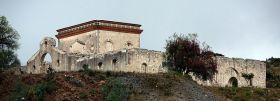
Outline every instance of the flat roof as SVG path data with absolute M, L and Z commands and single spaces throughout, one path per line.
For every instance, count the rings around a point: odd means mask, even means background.
M 59 33 L 55 36 L 59 39 L 76 35 L 91 31 L 96 30 L 103 30 L 119 32 L 129 33 L 136 34 L 141 34 L 142 31 L 144 31 L 140 29 L 141 25 L 139 24 L 127 23 L 114 21 L 102 20 L 94 20 L 79 24 L 78 24 L 71 26 L 63 28 L 56 30 Z

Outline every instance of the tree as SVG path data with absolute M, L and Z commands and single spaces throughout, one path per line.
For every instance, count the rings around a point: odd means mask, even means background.
M 181 72 L 185 72 L 187 75 L 190 71 L 191 72 L 197 77 L 203 79 L 203 80 L 212 79 L 214 74 L 217 72 L 216 67 L 217 69 L 217 64 L 214 57 L 214 53 L 211 51 L 209 46 L 204 43 L 203 43 L 201 48 L 200 43 L 197 39 L 197 34 L 188 34 L 188 36 L 181 34 L 176 34 L 176 33 L 172 35 L 174 36 L 169 37 L 169 39 L 165 42 L 167 43 L 165 49 L 166 49 L 165 53 L 166 63 L 170 69 Z
M 19 37 L 20 37 L 16 30 L 13 29 L 9 24 L 5 16 L 0 16 L 0 68 L 6 68 L 10 67 L 19 66 L 20 64 L 20 62 L 16 55 L 14 51 L 18 49 L 19 45 L 17 41 L 18 41 Z
M 242 73 L 242 77 L 244 77 L 248 84 L 249 80 L 250 82 L 250 86 L 252 86 L 252 80 L 254 76 L 254 74 L 252 73 Z

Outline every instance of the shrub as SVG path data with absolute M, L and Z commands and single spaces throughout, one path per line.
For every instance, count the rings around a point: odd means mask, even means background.
M 55 84 L 56 83 L 54 83 L 50 81 L 51 82 L 43 82 L 37 85 L 36 85 L 35 89 L 35 93 L 37 97 L 37 99 L 38 101 L 42 101 L 46 93 L 50 93 L 56 89 Z
M 90 93 L 89 91 L 90 95 L 94 95 L 97 94 L 97 91 L 94 87 L 91 91 L 90 89 Z
M 166 60 L 166 64 L 169 68 L 170 69 L 178 71 L 184 73 L 189 74 L 187 73 L 192 72 L 194 76 L 204 80 L 211 79 L 213 78 L 213 76 L 217 71 L 217 64 L 215 60 L 214 59 L 214 52 L 211 51 L 209 46 L 208 46 L 204 44 L 202 46 L 204 47 L 201 47 L 200 43 L 197 39 L 197 34 L 189 34 L 188 36 L 181 34 L 180 35 L 174 34 L 173 36 L 169 37 L 169 39 L 165 42 L 167 42 L 166 47 L 165 46 L 166 51 L 164 56 Z
M 14 93 L 13 91 L 9 96 L 6 97 L 6 101 L 22 101 L 26 99 L 28 94 L 28 89 L 29 89 L 27 85 L 26 85 L 18 78 L 15 83 L 14 89 Z
M 127 99 L 127 93 L 125 88 L 123 84 L 121 84 L 121 81 L 117 79 L 110 79 L 102 88 L 102 92 L 104 95 L 106 101 L 124 101 L 122 100 Z
M 266 91 L 265 90 L 260 88 L 256 88 L 255 91 L 256 94 L 260 96 L 265 96 L 266 95 Z
M 87 93 L 83 92 L 81 92 L 79 96 L 79 98 L 84 99 L 88 97 Z
M 242 73 L 242 77 L 243 77 L 247 80 L 251 80 L 254 76 L 254 74 L 252 73 Z
M 81 81 L 82 80 L 78 80 L 73 77 L 67 76 L 65 78 L 66 82 L 67 81 L 71 84 L 75 85 L 77 87 L 83 87 L 83 85 Z
M 56 89 L 55 83 L 51 81 L 42 81 L 42 82 L 32 86 L 31 85 L 27 85 L 23 83 L 20 79 L 17 79 L 15 84 L 14 91 L 7 97 L 6 98 L 7 101 L 23 101 L 27 100 L 36 101 L 42 101 L 45 95 L 48 94 L 49 94 Z
M 84 69 L 79 71 L 81 72 L 88 75 L 89 76 L 94 76 L 94 74 L 93 70 L 92 70 L 87 67 L 90 67 L 86 64 L 84 64 L 82 68 Z
M 100 73 L 95 76 L 96 80 L 105 80 L 106 78 L 106 76 L 104 74 Z
M 112 72 L 110 71 L 106 71 L 106 75 L 107 77 L 111 77 L 112 76 Z

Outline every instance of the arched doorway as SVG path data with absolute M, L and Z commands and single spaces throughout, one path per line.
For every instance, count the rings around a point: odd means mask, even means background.
M 146 73 L 147 64 L 146 63 L 142 63 L 141 68 L 144 73 Z
M 238 87 L 238 79 L 237 81 L 236 77 L 232 77 L 228 80 L 230 81 L 228 82 L 230 87 Z
M 41 60 L 41 72 L 45 72 L 46 73 L 49 68 L 52 68 L 52 58 L 50 54 L 48 53 L 46 53 L 42 55 Z

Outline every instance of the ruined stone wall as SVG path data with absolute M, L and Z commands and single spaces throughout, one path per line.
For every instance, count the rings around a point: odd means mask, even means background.
M 94 31 L 87 32 L 82 34 L 79 34 L 77 35 L 64 38 L 58 40 L 58 48 L 62 50 L 68 52 L 66 53 L 71 53 L 70 49 L 73 48 L 77 50 L 87 50 L 91 52 L 91 53 L 95 53 L 97 48 L 98 48 L 97 44 L 95 43 L 98 43 L 98 30 L 94 30 Z M 81 49 L 81 47 L 71 47 L 75 42 L 79 42 L 80 44 L 85 45 L 85 49 Z
M 131 49 L 125 49 L 114 51 L 108 52 L 104 54 L 95 54 L 89 57 L 80 58 L 77 62 L 77 68 L 78 66 L 80 70 L 83 65 L 89 65 L 89 68 L 94 69 L 92 70 L 109 71 L 117 71 L 128 72 L 147 73 L 153 73 L 166 72 L 166 70 L 161 66 L 162 62 L 162 56 L 161 52 L 146 50 L 144 49 L 135 48 Z
M 58 46 L 60 50 L 61 49 L 67 52 L 68 53 L 80 53 L 84 54 L 97 53 L 104 53 L 104 52 L 116 50 L 124 48 L 139 48 L 140 46 L 140 34 L 126 33 L 121 32 L 117 32 L 101 30 L 95 30 L 93 31 L 92 31 L 81 34 L 60 39 L 59 38 L 59 42 Z
M 48 68 L 50 67 L 56 69 L 58 71 L 63 71 L 67 69 L 63 67 L 65 67 L 68 65 L 64 64 L 66 62 L 67 58 L 65 57 L 66 53 L 62 51 L 55 47 L 56 44 L 55 39 L 48 37 L 47 37 L 43 39 L 40 44 L 40 49 L 28 60 L 27 65 L 27 72 L 30 73 L 36 74 L 41 73 L 45 73 Z M 51 63 L 48 63 L 44 62 L 44 59 L 47 54 L 49 54 L 51 57 Z
M 122 49 L 96 54 L 85 54 L 71 53 L 67 53 L 55 47 L 55 40 L 52 38 L 47 37 L 42 40 L 40 45 L 40 49 L 31 57 L 27 63 L 27 72 L 33 74 L 46 73 L 46 72 L 48 68 L 52 68 L 56 71 L 77 71 L 81 69 L 82 69 L 83 65 L 88 65 L 90 69 L 104 71 L 117 71 L 130 72 L 147 73 L 151 73 L 166 72 L 166 71 L 161 65 L 163 60 L 162 55 L 162 53 L 158 51 L 154 51 L 143 49 L 138 48 Z M 48 53 L 51 57 L 51 63 L 47 63 L 43 60 Z
M 203 85 L 212 86 L 221 86 L 223 87 L 228 86 L 232 86 L 232 84 L 231 79 L 235 78 L 237 80 L 238 86 L 238 87 L 251 86 L 259 87 L 264 88 L 266 87 L 266 67 L 265 63 L 257 60 L 246 59 L 234 58 L 220 57 L 216 57 L 217 63 L 217 70 L 218 72 L 214 77 L 212 81 L 209 80 L 205 81 L 200 80 L 194 77 L 193 78 L 199 83 Z M 247 80 L 241 75 L 244 73 L 248 74 L 253 72 L 254 76 L 252 80 L 252 84 L 249 83 L 251 82 Z
M 140 48 L 140 34 L 127 33 L 117 32 L 101 30 L 99 32 L 99 44 L 98 42 L 99 49 L 99 53 L 103 53 L 108 51 L 117 50 L 125 48 L 129 49 L 130 48 Z

